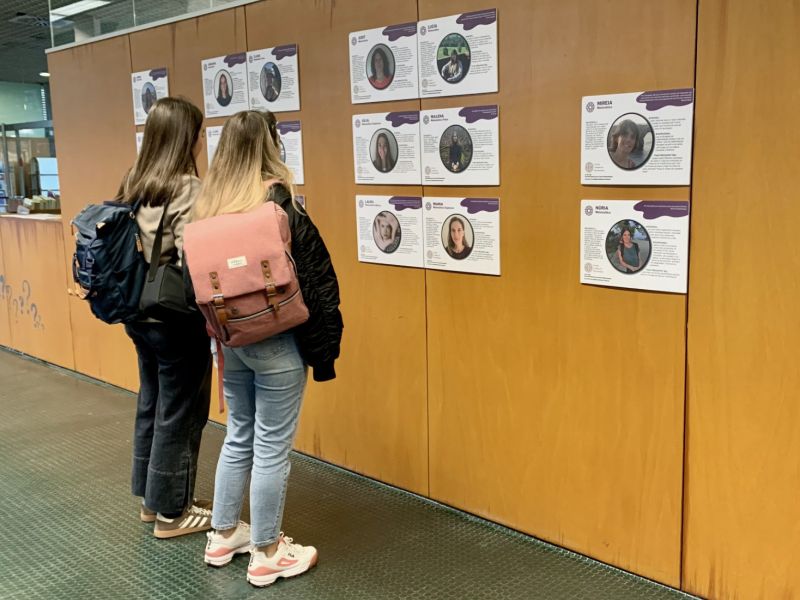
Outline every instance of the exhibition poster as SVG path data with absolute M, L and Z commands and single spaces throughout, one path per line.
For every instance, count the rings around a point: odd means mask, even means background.
M 432 269 L 491 275 L 500 275 L 500 215 L 499 198 L 459 198 L 423 197 L 424 208 L 425 268 Z
M 274 113 L 296 111 L 300 110 L 300 96 L 298 66 L 298 47 L 295 43 L 261 50 L 247 52 L 247 64 L 250 108 L 254 110 L 268 110 Z
M 144 125 L 150 110 L 157 100 L 169 96 L 167 69 L 165 67 L 151 70 L 139 72 L 131 74 L 135 125 Z
M 276 124 L 279 135 L 279 147 L 281 159 L 293 173 L 295 180 L 295 184 L 304 185 L 304 171 L 302 137 L 302 129 L 300 121 L 283 121 Z
M 694 89 L 678 89 L 582 97 L 581 149 L 581 183 L 601 185 L 690 185 L 694 104 Z
M 359 261 L 363 262 L 412 267 L 423 267 L 423 215 L 421 197 L 357 195 L 356 200 L 356 211 Z
M 422 162 L 423 184 L 428 185 L 462 185 L 495 186 L 500 184 L 499 153 L 499 111 L 496 105 L 421 111 L 422 151 Z
M 352 104 L 418 98 L 418 84 L 417 29 L 415 22 L 349 33 L 351 100 Z
M 581 204 L 581 240 L 580 282 L 586 284 L 675 293 L 687 293 L 689 225 L 689 201 L 583 200 Z
M 420 111 L 402 112 L 382 113 L 353 116 L 353 142 L 355 182 L 359 184 L 408 184 L 421 185 L 420 134 Z
M 243 52 L 236 54 L 209 59 L 202 61 L 202 69 L 205 117 L 218 117 L 229 116 L 249 108 L 249 94 L 247 84 L 247 54 Z
M 488 9 L 418 22 L 418 41 L 420 92 L 421 98 L 450 96 L 498 92 L 498 58 L 497 9 Z

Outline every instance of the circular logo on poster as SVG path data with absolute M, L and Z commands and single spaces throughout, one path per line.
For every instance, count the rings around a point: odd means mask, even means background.
M 248 62 L 252 63 L 253 61 L 253 56 L 251 55 L 249 56 L 248 57 Z
M 427 257 L 430 259 L 434 258 L 433 257 L 433 252 L 430 250 L 428 250 L 427 253 Z
M 361 251 L 362 253 L 366 252 L 366 247 L 365 245 L 361 245 Z
M 425 25 L 421 26 L 419 31 L 420 35 L 426 35 L 427 31 L 427 29 Z
M 432 208 L 432 206 L 430 202 L 427 202 L 425 206 L 426 208 L 426 210 L 430 211 Z
M 584 271 L 587 273 L 591 273 L 592 271 L 592 267 L 591 263 L 585 263 L 584 267 Z
M 208 67 L 208 65 L 207 64 L 203 64 L 203 70 L 206 71 Z
M 428 83 L 427 79 L 423 79 L 421 83 L 421 84 L 423 88 L 427 88 L 428 84 Z
M 357 44 L 357 39 L 355 36 L 351 38 L 351 45 L 354 46 Z
M 584 210 L 585 215 L 588 216 L 592 216 L 592 215 L 594 211 L 592 207 L 593 206 L 586 206 Z
M 586 111 L 590 113 L 594 111 L 595 110 L 595 106 L 594 102 L 590 101 L 586 104 Z
M 361 200 L 360 199 L 358 204 L 360 208 L 363 208 L 364 206 L 364 202 L 365 201 Z
M 358 128 L 361 126 L 361 122 L 360 119 L 356 119 L 355 123 L 355 127 Z
M 591 162 L 587 162 L 585 165 L 585 170 L 587 173 L 591 173 L 593 170 L 593 165 Z
M 427 115 L 423 117 L 423 123 L 426 125 L 428 125 L 430 121 L 430 119 Z
M 431 171 L 431 169 L 428 165 L 425 169 L 425 171 L 426 175 L 430 175 Z

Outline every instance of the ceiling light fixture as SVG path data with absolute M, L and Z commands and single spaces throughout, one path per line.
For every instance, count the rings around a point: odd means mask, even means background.
M 111 3 L 110 0 L 79 0 L 78 2 L 74 2 L 65 6 L 50 10 L 50 21 L 53 22 L 81 13 L 105 6 Z

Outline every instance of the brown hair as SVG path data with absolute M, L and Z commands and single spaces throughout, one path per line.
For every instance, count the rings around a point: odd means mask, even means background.
M 155 102 L 147 117 L 141 150 L 134 165 L 122 181 L 116 200 L 132 204 L 141 199 L 143 204 L 151 206 L 161 206 L 170 201 L 179 194 L 183 185 L 182 176 L 189 174 L 198 175 L 193 149 L 198 139 L 203 119 L 201 111 L 187 99 L 167 97 Z

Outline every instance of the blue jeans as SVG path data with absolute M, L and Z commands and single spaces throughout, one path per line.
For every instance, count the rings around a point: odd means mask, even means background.
M 229 529 L 238 525 L 248 478 L 250 475 L 250 505 L 252 545 L 265 546 L 277 541 L 280 531 L 290 466 L 289 455 L 295 436 L 306 379 L 306 367 L 299 353 L 293 334 L 284 333 L 251 345 L 237 348 L 223 348 L 224 366 L 224 394 L 228 405 L 227 433 L 217 466 L 212 521 L 214 529 Z
M 208 418 L 211 381 L 211 357 L 208 346 L 208 337 L 202 320 L 193 319 L 178 323 L 133 322 L 125 326 L 126 332 L 134 342 L 138 356 L 140 381 L 133 441 L 132 493 L 143 498 L 145 505 L 152 510 L 167 514 L 180 512 L 191 503 L 194 491 L 202 432 Z

